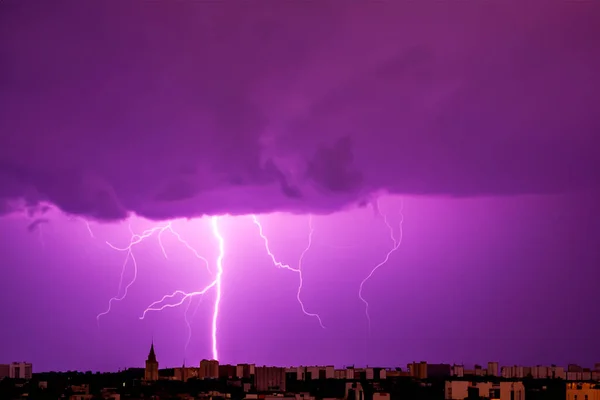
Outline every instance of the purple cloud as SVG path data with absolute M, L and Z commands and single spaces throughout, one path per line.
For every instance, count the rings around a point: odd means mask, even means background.
M 37 230 L 39 230 L 39 226 L 43 224 L 51 222 L 50 221 L 50 220 L 46 218 L 37 218 L 27 226 L 28 233 L 29 232 L 33 232 Z
M 596 190 L 600 187 L 600 159 L 598 155 L 600 54 L 597 49 L 599 5 L 595 2 L 528 2 L 506 1 L 501 4 L 340 3 L 222 4 L 181 2 L 132 4 L 67 2 L 50 6 L 42 2 L 3 2 L 0 6 L 0 88 L 0 211 L 7 212 L 12 201 L 21 197 L 33 205 L 47 200 L 67 212 L 107 220 L 122 219 L 132 212 L 151 218 L 227 213 L 267 212 L 274 210 L 326 212 L 361 202 L 376 192 L 464 196 L 551 193 Z

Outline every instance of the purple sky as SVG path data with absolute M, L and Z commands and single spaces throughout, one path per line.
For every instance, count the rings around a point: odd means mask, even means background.
M 29 359 L 36 369 L 112 369 L 143 364 L 153 335 L 160 365 L 194 364 L 210 355 L 210 323 L 214 293 L 207 293 L 194 316 L 189 347 L 183 307 L 137 319 L 148 304 L 174 290 L 196 290 L 212 278 L 194 256 L 166 233 L 163 239 L 169 258 L 164 259 L 155 236 L 134 249 L 139 277 L 125 298 L 97 323 L 96 318 L 117 290 L 125 254 L 111 249 L 104 241 L 125 247 L 129 240 L 128 222 L 137 233 L 173 218 L 175 228 L 214 264 L 218 253 L 207 216 L 231 214 L 218 220 L 226 248 L 218 338 L 222 363 L 399 365 L 422 358 L 432 362 L 589 363 L 600 361 L 596 287 L 600 274 L 600 154 L 599 3 L 555 1 L 441 2 L 88 2 L 14 2 L 0 2 L 0 214 L 0 265 L 0 321 L 11 328 L 0 331 L 0 362 Z M 315 215 L 313 245 L 305 257 L 303 299 L 308 311 L 320 313 L 327 330 L 301 312 L 296 296 L 298 275 L 273 267 L 250 216 L 258 213 L 277 257 L 294 266 L 307 242 L 309 213 Z M 364 295 L 371 304 L 371 334 L 357 293 L 359 284 L 392 246 L 385 223 L 370 206 L 380 197 L 381 210 L 397 228 L 400 205 L 404 202 L 403 244 L 365 286 Z

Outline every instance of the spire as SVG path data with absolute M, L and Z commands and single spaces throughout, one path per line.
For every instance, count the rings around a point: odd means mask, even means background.
M 153 339 L 152 341 L 150 351 L 148 357 L 148 361 L 156 362 L 156 357 L 154 348 Z

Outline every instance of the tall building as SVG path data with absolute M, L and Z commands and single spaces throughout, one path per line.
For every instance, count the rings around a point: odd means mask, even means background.
M 464 375 L 464 366 L 462 365 L 458 365 L 454 364 L 452 368 L 452 375 L 456 377 L 463 377 Z
M 216 360 L 208 360 L 204 359 L 200 361 L 199 376 L 200 379 L 219 379 L 219 362 Z
M 175 380 L 179 380 L 185 382 L 189 379 L 194 378 L 198 378 L 199 370 L 199 368 L 191 367 L 187 367 L 185 366 L 185 362 L 184 360 L 182 367 L 178 368 L 174 368 L 174 378 Z
M 427 363 L 423 361 L 419 363 L 415 362 L 408 364 L 408 369 L 410 373 L 410 376 L 414 377 L 418 379 L 427 379 Z
M 238 364 L 236 367 L 236 377 L 242 379 L 252 379 L 254 378 L 255 370 L 255 365 L 253 364 Z
M 274 391 L 285 392 L 286 388 L 286 379 L 285 368 L 275 367 L 268 367 L 265 366 L 261 367 L 255 367 L 255 384 L 256 390 L 260 392 L 269 391 Z
M 488 362 L 487 371 L 487 375 L 490 376 L 495 376 L 495 377 L 499 376 L 499 363 L 497 362 Z
M 218 367 L 218 374 L 220 379 L 231 379 L 236 377 L 236 366 L 234 365 L 224 364 L 220 364 Z
M 158 381 L 158 371 L 159 365 L 155 354 L 153 342 L 152 342 L 150 350 L 146 364 L 144 378 L 147 381 Z
M 13 379 L 32 379 L 32 364 L 23 362 L 14 362 L 9 365 L 9 377 Z

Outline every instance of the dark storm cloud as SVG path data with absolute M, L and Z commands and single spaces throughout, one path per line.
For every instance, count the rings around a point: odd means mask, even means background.
M 319 149 L 313 158 L 308 162 L 307 176 L 319 187 L 334 192 L 351 193 L 359 190 L 362 180 L 362 175 L 353 164 L 352 142 L 349 137 L 343 137 L 332 147 Z
M 7 209 L 7 199 L 24 198 L 31 204 L 46 200 L 71 213 L 102 219 L 120 219 L 132 212 L 154 218 L 221 213 L 265 212 L 275 210 L 326 212 L 361 201 L 378 191 L 466 196 L 494 194 L 545 193 L 597 189 L 600 184 L 600 161 L 598 156 L 600 55 L 597 50 L 599 2 L 451 2 L 341 3 L 337 2 L 231 3 L 113 3 L 64 2 L 57 4 L 12 1 L 0 4 L 0 103 L 0 209 Z

